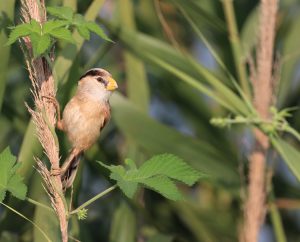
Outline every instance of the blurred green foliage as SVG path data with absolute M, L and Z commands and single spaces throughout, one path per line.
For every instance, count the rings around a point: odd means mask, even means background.
M 118 82 L 119 92 L 114 94 L 111 101 L 113 118 L 103 132 L 98 143 L 87 152 L 74 186 L 73 199 L 74 207 L 108 187 L 110 182 L 107 171 L 94 161 L 99 160 L 116 165 L 128 157 L 141 162 L 158 153 L 172 153 L 187 161 L 191 166 L 207 174 L 208 178 L 191 188 L 184 187 L 180 189 L 186 199 L 182 202 L 169 202 L 159 195 L 147 190 L 139 192 L 134 201 L 130 201 L 120 192 L 114 192 L 90 206 L 88 219 L 81 221 L 71 218 L 70 235 L 84 242 L 95 241 L 126 242 L 142 241 L 161 242 L 221 241 L 225 242 L 238 241 L 238 230 L 241 223 L 247 165 L 247 157 L 251 149 L 253 137 L 248 126 L 234 126 L 229 129 L 220 129 L 210 124 L 210 118 L 231 115 L 250 115 L 253 110 L 235 83 L 241 84 L 228 35 L 228 29 L 221 1 L 201 0 L 162 0 L 158 5 L 165 21 L 177 44 L 170 38 L 153 0 L 47 0 L 47 6 L 68 6 L 84 16 L 87 21 L 95 21 L 106 27 L 107 33 L 115 43 L 105 42 L 92 33 L 90 40 L 85 42 L 78 32 L 74 31 L 75 44 L 61 42 L 56 45 L 54 71 L 58 89 L 58 99 L 62 106 L 70 99 L 76 87 L 78 79 L 83 72 L 92 67 L 101 67 L 110 71 Z M 0 105 L 1 109 L 0 124 L 0 151 L 9 145 L 21 164 L 20 171 L 28 187 L 28 196 L 45 203 L 47 199 L 34 165 L 33 155 L 44 157 L 35 136 L 34 126 L 23 102 L 32 103 L 29 78 L 25 68 L 24 59 L 18 44 L 9 47 L 4 45 L 7 41 L 7 27 L 19 22 L 20 2 L 10 1 L 0 1 Z M 299 184 L 286 165 L 299 177 L 299 144 L 292 136 L 273 137 L 272 142 L 283 158 L 270 151 L 270 168 L 274 171 L 271 216 L 267 217 L 264 228 L 272 228 L 279 241 L 299 241 L 299 212 L 276 208 L 276 198 L 300 199 Z M 277 24 L 276 50 L 280 55 L 280 68 L 277 89 L 278 109 L 299 105 L 299 53 L 298 48 L 300 3 L 296 0 L 281 0 Z M 255 49 L 258 27 L 258 1 L 234 1 L 237 29 L 240 34 L 242 65 Z M 1 206 L 0 211 L 0 241 L 30 241 L 39 242 L 43 239 L 39 231 Z M 10 197 L 4 201 L 26 215 L 41 227 L 53 241 L 57 241 L 57 222 L 53 216 L 43 209 L 24 202 L 20 203 Z M 58 132 L 62 158 L 66 157 L 69 146 L 64 134 Z M 295 130 L 299 130 L 300 113 L 297 109 L 287 121 Z M 212 48 L 221 62 L 213 57 Z M 264 236 L 264 242 L 273 240 Z

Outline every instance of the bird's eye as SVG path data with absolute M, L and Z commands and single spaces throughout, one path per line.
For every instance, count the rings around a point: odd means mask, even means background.
M 107 81 L 105 79 L 101 77 L 97 77 L 97 81 L 104 84 L 106 86 L 107 85 Z

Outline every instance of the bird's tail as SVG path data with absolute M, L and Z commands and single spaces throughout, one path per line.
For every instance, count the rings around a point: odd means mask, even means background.
M 61 177 L 63 189 L 64 191 L 72 185 L 76 176 L 77 171 L 79 166 L 80 161 L 83 155 L 83 151 L 78 151 L 75 149 L 73 149 L 70 153 L 70 154 L 63 164 Z

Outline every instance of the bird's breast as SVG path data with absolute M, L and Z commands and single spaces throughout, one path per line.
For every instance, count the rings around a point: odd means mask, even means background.
M 76 98 L 76 95 L 67 105 L 64 110 L 63 115 L 63 121 L 64 129 L 73 147 L 83 150 L 87 149 L 96 142 L 100 134 L 100 130 L 103 125 L 103 123 L 109 113 L 109 106 L 105 103 L 101 103 L 89 100 L 81 100 Z

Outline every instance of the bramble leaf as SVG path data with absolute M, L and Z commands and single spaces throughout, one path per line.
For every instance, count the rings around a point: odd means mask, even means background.
M 39 35 L 35 33 L 31 33 L 33 34 L 30 34 L 30 38 L 32 45 L 34 56 L 35 57 L 36 57 L 42 54 L 49 48 L 51 44 L 51 40 L 49 35 L 47 34 L 43 35 Z
M 51 15 L 65 20 L 72 21 L 73 16 L 74 12 L 73 12 L 72 8 L 68 7 L 47 7 L 47 12 Z
M 49 21 L 48 21 L 44 23 L 42 29 L 43 27 L 43 33 L 45 34 L 50 32 L 55 29 L 62 27 L 63 27 L 69 24 L 69 22 L 68 21 L 60 20 L 51 20 Z
M 101 27 L 100 29 L 100 26 L 93 22 L 89 21 L 90 22 L 86 22 L 85 25 L 91 32 L 93 32 L 99 36 L 103 39 L 108 41 L 113 42 L 105 33 Z
M 22 177 L 18 174 L 17 175 L 16 171 L 19 166 L 19 165 L 14 163 L 16 163 L 16 157 L 12 155 L 10 150 L 11 149 L 7 148 L 0 154 L 0 167 L 1 165 L 0 174 L 0 201 L 1 203 L 4 199 L 7 191 L 11 192 L 12 195 L 22 200 L 24 200 L 27 192 L 27 188 L 25 184 L 24 185 Z
M 18 26 L 14 27 L 10 34 L 7 42 L 6 45 L 10 45 L 14 43 L 16 41 L 21 37 L 27 36 L 28 35 L 32 32 L 30 23 L 23 23 L 25 24 L 16 25 Z
M 65 28 L 61 27 L 59 28 L 57 28 L 50 31 L 49 34 L 54 37 L 58 39 L 64 40 L 69 42 L 74 43 L 74 38 L 73 40 L 72 33 L 70 32 L 71 31 Z
M 79 14 L 75 14 L 73 18 L 73 20 L 72 24 L 76 25 L 76 26 L 85 24 L 87 22 L 84 18 L 83 15 Z
M 33 18 L 30 22 L 31 32 L 39 34 L 41 34 L 41 24 L 39 23 L 34 19 Z
M 90 38 L 90 33 L 88 29 L 88 28 L 83 25 L 79 25 L 78 24 L 77 29 L 79 33 L 84 39 L 89 40 Z
M 183 160 L 176 156 L 172 154 L 164 154 L 158 155 L 153 157 L 142 165 L 139 170 L 140 176 L 144 176 L 163 175 L 182 182 L 188 185 L 193 185 L 199 178 L 199 172 L 194 169 L 190 166 L 186 164 Z
M 115 166 L 113 165 L 109 166 L 99 162 L 103 166 L 111 171 L 110 178 L 118 182 L 117 184 L 127 197 L 132 198 L 135 194 L 139 186 L 144 186 L 157 192 L 168 199 L 175 200 L 179 200 L 183 198 L 182 194 L 179 191 L 174 183 L 174 180 L 180 181 L 188 185 L 193 185 L 201 176 L 201 174 L 188 165 L 181 159 L 171 154 L 161 154 L 153 157 L 144 163 L 140 168 L 137 168 L 135 163 L 130 159 L 126 159 L 125 166 Z
M 33 19 L 29 22 L 31 23 L 25 23 L 18 25 L 15 27 L 14 27 L 9 36 L 8 43 L 7 41 L 6 45 L 11 45 L 21 37 L 27 36 L 31 34 L 32 33 L 41 34 L 41 25 L 35 20 Z

